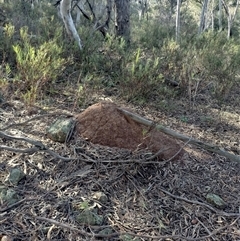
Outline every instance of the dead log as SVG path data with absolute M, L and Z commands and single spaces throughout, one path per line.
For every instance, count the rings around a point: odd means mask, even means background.
M 232 161 L 240 162 L 240 157 L 239 155 L 235 155 L 231 153 L 226 151 L 222 148 L 197 140 L 174 131 L 159 124 L 156 124 L 152 121 L 146 119 L 138 115 L 128 111 L 124 109 L 119 108 L 117 109 L 123 113 L 123 114 L 137 122 L 146 126 L 151 126 L 149 127 L 155 126 L 156 129 L 172 137 L 194 145 L 204 149 L 210 152 L 218 154 L 227 158 L 231 160 Z

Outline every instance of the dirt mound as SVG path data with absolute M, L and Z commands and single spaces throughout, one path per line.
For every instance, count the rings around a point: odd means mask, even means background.
M 164 134 L 158 131 L 154 130 L 149 130 L 149 127 L 141 125 L 137 123 L 128 117 L 123 114 L 118 108 L 116 104 L 109 102 L 103 102 L 92 105 L 88 108 L 77 116 L 77 131 L 82 137 L 86 138 L 93 143 L 111 147 L 125 148 L 133 151 L 139 149 L 148 149 L 155 153 L 161 150 L 163 151 L 159 154 L 159 158 L 166 160 L 170 158 L 178 159 L 182 156 L 184 152 L 183 150 L 179 151 L 181 148 L 179 144 L 174 140 L 170 138 Z

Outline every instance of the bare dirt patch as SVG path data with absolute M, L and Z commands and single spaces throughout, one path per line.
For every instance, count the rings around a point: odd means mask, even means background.
M 101 102 L 88 107 L 87 109 L 77 116 L 77 132 L 84 138 L 86 138 L 93 143 L 111 147 L 125 148 L 132 151 L 143 150 L 143 149 L 152 151 L 155 154 L 159 152 L 158 156 L 160 160 L 167 160 L 171 158 L 178 161 L 184 153 L 179 144 L 175 140 L 160 132 L 146 126 L 137 123 L 118 110 L 118 106 L 111 102 Z

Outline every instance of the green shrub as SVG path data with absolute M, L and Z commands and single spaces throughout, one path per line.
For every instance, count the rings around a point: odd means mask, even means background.
M 161 50 L 162 60 L 163 60 L 161 66 L 164 77 L 178 82 L 181 88 L 181 90 L 188 94 L 191 99 L 195 97 L 198 92 L 206 90 L 210 90 L 211 94 L 220 99 L 222 98 L 226 98 L 232 88 L 236 82 L 239 71 L 238 64 L 240 60 L 240 48 L 238 43 L 233 40 L 227 40 L 226 37 L 221 34 L 207 33 L 193 39 L 192 43 L 177 44 L 175 41 L 166 41 Z
M 119 82 L 120 87 L 122 91 L 122 94 L 127 100 L 136 101 L 139 103 L 143 104 L 147 101 L 154 98 L 154 95 L 160 90 L 163 79 L 160 68 L 160 62 L 158 57 L 154 57 L 152 56 L 146 57 L 144 53 L 139 48 L 129 59 L 125 60 L 124 66 L 122 66 L 123 74 Z
M 58 75 L 60 75 L 65 66 L 66 60 L 61 57 L 62 52 L 62 48 L 56 44 L 55 40 L 51 40 L 42 44 L 38 47 L 34 47 L 31 43 L 27 28 L 25 27 L 20 29 L 21 42 L 18 44 L 12 46 L 16 55 L 17 69 L 17 83 L 20 88 L 23 92 L 23 96 L 27 104 L 31 105 L 35 104 L 38 95 L 46 84 L 56 79 Z
M 149 49 L 156 48 L 160 48 L 164 45 L 163 44 L 166 39 L 170 39 L 175 37 L 175 31 L 174 27 L 165 26 L 160 24 L 159 21 L 148 21 L 146 20 L 142 22 L 138 22 L 138 24 L 134 26 L 133 33 L 134 37 L 133 38 L 134 42 L 137 42 L 138 47 L 140 43 L 143 48 Z M 138 25 L 141 24 L 141 26 Z
M 213 84 L 213 90 L 212 88 L 213 93 L 217 98 L 222 99 L 226 98 L 237 80 L 237 76 L 239 72 L 240 52 L 240 48 L 239 43 L 233 40 L 226 40 L 225 36 L 220 35 L 213 38 L 208 38 L 208 43 L 199 53 L 202 63 L 202 67 L 205 71 L 205 75 L 209 82 L 211 81 Z
M 0 32 L 0 62 L 3 63 L 6 61 L 11 65 L 13 65 L 15 62 L 15 57 L 14 52 L 12 49 L 12 45 L 14 42 L 15 27 L 14 26 L 10 24 L 6 24 L 3 28 L 2 31 L 2 35 Z

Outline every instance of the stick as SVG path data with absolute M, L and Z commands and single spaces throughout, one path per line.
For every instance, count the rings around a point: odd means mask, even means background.
M 119 108 L 117 109 L 122 112 L 125 115 L 129 117 L 133 120 L 137 122 L 146 126 L 155 126 L 156 129 L 162 132 L 175 138 L 189 143 L 204 149 L 210 152 L 218 154 L 227 158 L 231 160 L 232 161 L 240 162 L 240 157 L 239 155 L 235 155 L 224 150 L 224 149 L 217 146 L 200 141 L 184 135 L 174 131 L 161 125 L 160 124 L 155 125 L 154 122 L 146 119 L 138 115 L 123 109 Z

